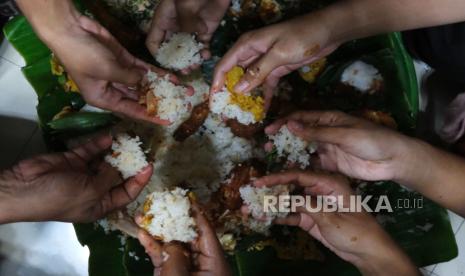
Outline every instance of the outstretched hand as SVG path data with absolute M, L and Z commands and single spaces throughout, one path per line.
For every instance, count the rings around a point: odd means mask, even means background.
M 138 175 L 125 181 L 121 177 L 119 172 L 103 161 L 101 157 L 108 150 L 112 143 L 111 137 L 105 136 L 96 139 L 84 145 L 63 153 L 43 155 L 22 161 L 12 168 L 1 173 L 0 180 L 2 195 L 2 222 L 31 221 L 44 221 L 48 220 L 72 222 L 91 222 L 103 217 L 110 212 L 123 208 L 135 199 L 148 182 L 152 174 L 152 166 L 145 167 Z

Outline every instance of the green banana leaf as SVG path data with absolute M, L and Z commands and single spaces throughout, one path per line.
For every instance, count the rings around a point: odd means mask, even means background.
M 365 56 L 369 53 L 379 53 L 374 62 L 382 62 L 382 67 L 387 69 L 389 77 L 394 83 L 387 98 L 388 105 L 384 108 L 393 114 L 399 123 L 402 131 L 409 133 L 414 125 L 418 111 L 418 89 L 412 62 L 402 45 L 399 34 L 389 35 L 354 41 L 345 45 L 328 59 L 330 64 L 341 64 L 340 61 Z M 35 34 L 25 18 L 20 16 L 7 23 L 4 30 L 6 37 L 26 60 L 26 67 L 22 69 L 25 76 L 37 92 L 39 99 L 37 110 L 46 140 L 51 144 L 55 145 L 59 139 L 49 124 L 55 115 L 68 105 L 77 111 L 85 104 L 79 94 L 65 92 L 50 71 L 50 51 Z M 430 201 L 424 199 L 424 208 L 412 210 L 396 209 L 393 214 L 383 214 L 388 218 L 385 228 L 391 235 L 405 250 L 418 266 L 423 266 L 452 259 L 457 255 L 457 247 L 446 211 Z M 123 247 L 120 236 L 115 232 L 107 233 L 92 224 L 75 224 L 76 233 L 81 244 L 88 246 L 91 252 L 89 260 L 89 275 L 152 275 L 152 267 L 147 255 L 136 240 L 130 238 Z M 325 256 L 324 262 L 310 261 L 286 261 L 278 259 L 273 249 L 267 247 L 262 251 L 249 251 L 245 249 L 252 241 L 253 237 L 248 237 L 238 245 L 239 251 L 228 258 L 235 275 L 300 275 L 304 274 L 321 275 L 358 275 L 359 273 L 353 266 L 343 261 L 323 247 L 320 248 Z M 225 25 L 216 32 L 212 45 L 214 55 L 221 56 L 238 36 L 246 30 L 255 26 L 247 22 L 239 24 L 227 20 Z M 421 197 L 417 194 L 406 191 L 395 183 L 385 182 L 374 185 L 368 185 L 364 193 L 375 195 L 388 194 L 391 202 L 404 197 Z M 209 64 L 204 71 L 205 75 L 210 75 L 215 64 Z M 427 232 L 420 226 L 433 225 Z

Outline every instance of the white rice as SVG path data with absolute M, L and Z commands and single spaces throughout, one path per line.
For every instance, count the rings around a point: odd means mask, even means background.
M 298 163 L 303 170 L 310 164 L 310 154 L 316 150 L 314 143 L 309 143 L 291 133 L 288 128 L 284 124 L 280 129 L 275 135 L 269 135 L 269 139 L 272 140 L 277 152 L 279 158 L 287 156 L 287 160 L 292 163 Z
M 162 77 L 153 72 L 149 71 L 147 74 L 147 78 L 152 92 L 158 101 L 157 106 L 157 114 L 159 118 L 170 121 L 172 123 L 178 123 L 188 118 L 192 109 L 191 97 L 187 96 L 187 91 L 185 87 L 173 84 L 169 79 L 169 76 Z
M 363 93 L 368 93 L 372 92 L 377 87 L 377 83 L 384 80 L 376 67 L 361 61 L 356 61 L 345 69 L 341 76 L 341 82 L 345 84 L 353 87 L 357 90 Z
M 187 191 L 177 187 L 171 191 L 155 192 L 146 197 L 150 207 L 148 211 L 144 213 L 144 216 L 153 216 L 149 225 L 143 225 L 141 226 L 152 235 L 161 238 L 163 242 L 179 241 L 184 242 L 192 242 L 197 236 L 195 220 L 190 215 L 191 204 L 187 195 Z
M 105 161 L 115 168 L 119 170 L 123 178 L 126 179 L 136 175 L 144 168 L 148 165 L 145 154 L 141 148 L 142 143 L 139 137 L 131 137 L 125 133 L 121 133 L 116 136 L 111 148 L 112 149 L 112 153 L 105 156 Z
M 246 125 L 257 123 L 254 115 L 250 112 L 243 111 L 238 105 L 230 103 L 230 94 L 225 88 L 221 91 L 213 94 L 210 107 L 211 112 L 231 119 L 236 119 L 240 123 Z
M 248 226 L 252 230 L 261 233 L 266 234 L 274 219 L 279 218 L 286 217 L 289 212 L 265 212 L 264 207 L 264 201 L 265 196 L 273 196 L 277 197 L 280 196 L 289 195 L 289 190 L 288 186 L 284 185 L 280 185 L 271 187 L 262 187 L 258 188 L 251 185 L 247 185 L 240 188 L 240 194 L 242 199 L 244 203 L 248 208 L 252 215 L 252 219 L 249 219 Z
M 170 69 L 176 70 L 180 70 L 185 69 L 193 65 L 201 64 L 203 60 L 200 54 L 200 52 L 204 47 L 202 43 L 197 42 L 194 35 L 186 33 L 174 33 L 170 39 L 162 43 L 156 54 L 155 59 L 164 67 Z

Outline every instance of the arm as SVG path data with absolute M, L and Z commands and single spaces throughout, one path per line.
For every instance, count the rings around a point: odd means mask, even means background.
M 37 156 L 28 160 L 24 160 L 8 170 L 0 171 L 0 224 L 13 222 L 34 221 L 44 221 L 89 222 L 94 221 L 104 216 L 108 213 L 123 208 L 135 199 L 148 182 L 152 174 L 152 169 L 150 165 L 145 168 L 136 176 L 124 181 L 115 169 L 100 159 L 113 143 L 111 137 L 104 136 L 67 152 Z
M 70 0 L 17 0 L 18 4 L 38 35 L 56 55 L 76 84 L 87 103 L 119 114 L 123 114 L 134 119 L 142 120 L 158 124 L 166 124 L 166 122 L 152 116 L 148 116 L 144 107 L 138 103 L 138 93 L 134 88 L 139 85 L 144 75 L 149 69 L 158 73 L 165 74 L 162 70 L 149 65 L 133 56 L 114 38 L 112 34 L 97 22 L 79 13 Z
M 265 131 L 269 134 L 277 132 L 282 125 L 286 124 L 290 131 L 305 140 L 318 142 L 318 152 L 322 167 L 327 170 L 340 172 L 354 178 L 371 181 L 392 180 L 411 188 L 443 206 L 465 217 L 465 160 L 454 155 L 438 149 L 418 139 L 409 137 L 359 118 L 354 117 L 340 112 L 297 112 L 268 126 Z
M 377 0 L 340 0 L 334 4 L 322 9 L 293 19 L 244 34 L 240 38 L 221 60 L 215 69 L 214 79 L 211 92 L 220 91 L 224 83 L 224 74 L 236 65 L 247 68 L 247 72 L 234 89 L 240 92 L 248 92 L 262 84 L 263 84 L 270 95 L 281 77 L 307 64 L 314 62 L 318 59 L 327 56 L 343 43 L 351 40 L 393 31 L 401 31 L 411 29 L 451 23 L 465 20 L 465 2 L 460 0 L 437 1 L 433 0 L 391 0 L 387 1 Z
M 388 1 L 358 0 L 351 0 L 347 1 L 339 1 L 335 4 L 327 8 L 328 22 L 336 39 L 340 39 L 346 41 L 389 32 L 401 31 L 447 24 L 465 21 L 465 2 L 460 0 L 446 0 L 442 1 L 428 0 L 392 0 Z M 335 22 L 334 18 L 340 19 Z

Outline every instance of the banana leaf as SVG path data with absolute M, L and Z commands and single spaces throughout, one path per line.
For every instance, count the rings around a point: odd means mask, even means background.
M 77 93 L 66 93 L 59 84 L 57 79 L 51 75 L 49 64 L 51 53 L 35 34 L 25 18 L 20 16 L 9 22 L 4 29 L 5 36 L 24 57 L 27 65 L 22 71 L 36 91 L 39 97 L 38 114 L 48 142 L 55 145 L 59 140 L 48 124 L 64 107 L 69 106 L 78 111 L 85 102 Z M 394 214 L 383 214 L 390 218 L 384 227 L 419 266 L 423 266 L 452 259 L 457 255 L 457 248 L 446 211 L 425 198 L 423 209 L 413 210 L 395 209 Z M 382 107 L 394 114 L 403 132 L 410 132 L 415 122 L 418 111 L 418 89 L 412 62 L 402 45 L 399 34 L 390 35 L 354 41 L 345 45 L 328 59 L 331 64 L 344 60 L 384 51 L 383 62 L 389 70 L 391 77 L 396 83 L 387 99 L 388 107 Z M 149 260 L 136 240 L 129 239 L 123 247 L 119 235 L 114 232 L 108 234 L 92 224 L 75 224 L 76 233 L 81 244 L 89 246 L 91 253 L 89 260 L 89 275 L 151 275 L 152 268 Z M 245 249 L 250 240 L 245 239 L 238 246 L 240 250 L 228 258 L 235 275 L 300 275 L 304 274 L 321 275 L 358 275 L 359 271 L 321 246 L 325 256 L 324 262 L 310 261 L 286 261 L 278 259 L 273 249 L 267 247 L 262 251 L 249 252 Z M 213 40 L 212 51 L 216 55 L 221 56 L 241 33 L 254 26 L 250 22 L 235 24 L 233 20 L 217 31 Z M 368 185 L 365 193 L 376 195 L 388 194 L 391 201 L 408 196 L 419 197 L 419 195 L 406 191 L 395 183 L 383 182 L 376 185 Z M 211 75 L 214 65 L 210 64 L 206 71 L 204 75 Z M 432 228 L 425 231 L 421 226 L 431 224 Z

